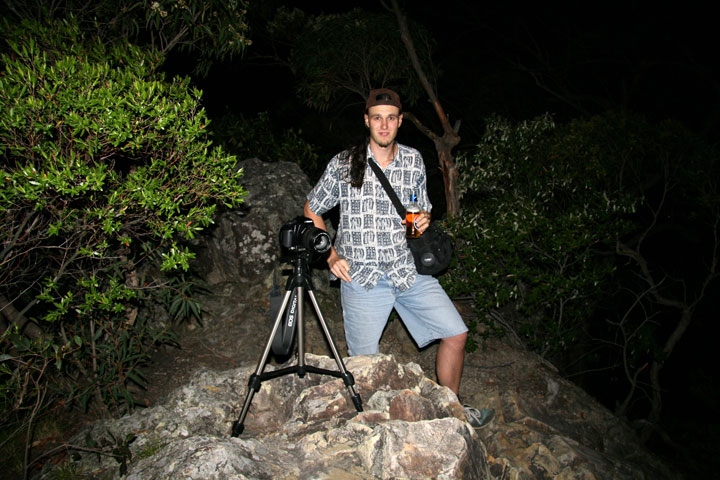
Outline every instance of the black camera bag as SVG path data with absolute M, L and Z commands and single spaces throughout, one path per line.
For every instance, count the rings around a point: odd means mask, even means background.
M 436 275 L 447 269 L 451 261 L 454 250 L 454 240 L 435 222 L 431 222 L 430 226 L 418 238 L 406 240 L 413 256 L 417 272 L 424 275 Z M 367 160 L 401 217 L 405 219 L 406 211 L 397 195 L 379 166 L 373 160 Z
M 420 237 L 413 239 L 408 239 L 408 245 L 413 255 L 418 273 L 425 275 L 436 275 L 447 269 L 451 261 L 454 250 L 453 239 L 443 230 L 437 224 L 437 222 L 432 222 L 426 231 Z

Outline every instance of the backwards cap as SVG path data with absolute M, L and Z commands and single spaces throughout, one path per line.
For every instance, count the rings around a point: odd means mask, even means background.
M 382 88 L 371 90 L 366 102 L 365 111 L 367 112 L 371 107 L 381 105 L 387 105 L 396 106 L 402 113 L 402 107 L 399 95 L 391 89 Z

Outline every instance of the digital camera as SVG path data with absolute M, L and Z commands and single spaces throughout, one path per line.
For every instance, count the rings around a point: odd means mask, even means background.
M 291 220 L 281 227 L 279 234 L 280 243 L 282 247 L 294 252 L 307 252 L 319 254 L 327 252 L 331 246 L 331 241 L 329 235 L 323 230 L 316 227 L 311 219 L 303 216 L 299 216 Z

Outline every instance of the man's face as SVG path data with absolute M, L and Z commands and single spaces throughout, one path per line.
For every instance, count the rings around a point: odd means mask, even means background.
M 397 107 L 389 105 L 378 105 L 370 108 L 368 112 L 365 116 L 365 120 L 370 132 L 370 141 L 381 147 L 388 147 L 393 143 L 397 135 L 398 129 L 402 122 L 402 117 Z

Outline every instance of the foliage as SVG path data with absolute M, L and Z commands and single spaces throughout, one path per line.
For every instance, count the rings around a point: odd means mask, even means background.
M 243 0 L 116 0 L 86 1 L 67 0 L 54 2 L 19 0 L 4 0 L 7 7 L 19 19 L 35 19 L 39 21 L 75 17 L 81 29 L 109 44 L 122 45 L 129 40 L 138 45 L 143 45 L 162 55 L 174 50 L 197 55 L 197 72 L 206 74 L 213 60 L 223 60 L 242 53 L 251 42 L 247 35 L 249 28 L 245 20 L 247 12 L 247 2 Z
M 48 477 L 52 480 L 76 480 L 88 478 L 87 476 L 79 471 L 75 463 L 71 461 L 67 461 L 62 464 L 51 472 Z
M 163 299 L 163 303 L 169 315 L 175 323 L 180 323 L 184 321 L 189 321 L 194 318 L 198 323 L 202 324 L 202 307 L 195 297 L 195 292 L 199 289 L 206 292 L 207 290 L 204 285 L 199 285 L 199 282 L 188 279 L 184 274 L 171 276 L 167 285 L 162 294 Z
M 617 406 L 618 415 L 645 418 L 643 425 L 658 426 L 663 392 L 660 372 L 702 305 L 710 299 L 710 287 L 720 275 L 720 208 L 717 179 L 719 166 L 717 150 L 673 121 L 654 124 L 637 115 L 611 112 L 558 126 L 547 116 L 515 124 L 500 118 L 489 118 L 483 141 L 472 154 L 458 159 L 463 210 L 461 217 L 450 223 L 458 242 L 458 262 L 442 280 L 451 294 L 472 297 L 481 318 L 493 329 L 513 334 L 541 355 L 550 357 L 563 373 L 587 379 L 587 388 Z M 595 372 L 602 372 L 610 378 L 597 383 Z M 602 391 L 593 391 L 592 386 L 602 383 Z
M 393 15 L 371 13 L 357 9 L 341 14 L 310 16 L 297 9 L 280 9 L 270 29 L 278 37 L 282 37 L 293 45 L 289 61 L 298 82 L 298 95 L 309 106 L 323 111 L 338 100 L 348 97 L 355 101 L 365 98 L 371 89 L 382 87 L 393 88 L 402 93 L 403 101 L 407 104 L 413 104 L 423 93 L 400 37 L 397 21 Z M 430 59 L 433 43 L 427 31 L 417 24 L 411 24 L 410 28 L 425 71 L 434 71 Z
M 110 455 L 116 460 L 119 465 L 119 471 L 120 475 L 125 475 L 127 472 L 127 465 L 132 459 L 132 453 L 129 447 L 129 445 L 135 441 L 136 437 L 134 433 L 129 433 L 123 438 L 117 438 L 108 430 L 108 435 L 111 440 L 111 448 Z M 89 433 L 86 440 L 90 440 L 94 443 Z
M 315 148 L 302 138 L 302 131 L 293 129 L 284 130 L 279 132 L 272 124 L 270 117 L 267 112 L 261 112 L 254 117 L 248 118 L 240 114 L 228 113 L 214 121 L 211 130 L 216 141 L 236 157 L 243 159 L 257 157 L 267 162 L 286 161 L 298 164 L 305 173 L 312 179 L 318 179 L 324 167 Z
M 516 124 L 497 117 L 489 119 L 483 140 L 472 155 L 458 157 L 463 214 L 452 226 L 458 240 L 458 263 L 444 279 L 445 285 L 454 295 L 471 295 L 484 318 L 493 310 L 502 310 L 506 318 L 496 315 L 495 320 L 501 320 L 535 350 L 545 356 L 563 352 L 580 341 L 584 322 L 592 310 L 595 296 L 613 275 L 614 265 L 601 254 L 613 251 L 615 239 L 626 233 L 631 226 L 626 217 L 635 210 L 636 199 L 624 193 L 617 179 L 619 157 L 610 154 L 606 144 L 598 143 L 597 132 L 607 126 L 607 120 L 602 118 L 558 128 L 548 115 Z
M 230 206 L 241 202 L 244 194 L 234 158 L 211 144 L 207 134 L 208 118 L 199 105 L 200 92 L 190 87 L 187 79 L 166 80 L 153 69 L 162 57 L 132 45 L 111 45 L 83 34 L 76 21 L 70 20 L 42 24 L 26 21 L 6 28 L 7 49 L 1 58 L 3 70 L 0 80 L 0 153 L 1 157 L 0 218 L 0 295 L 3 323 L 0 392 L 7 421 L 62 394 L 66 402 L 77 400 L 86 405 L 93 399 L 115 408 L 134 406 L 129 384 L 145 385 L 140 369 L 155 343 L 173 340 L 167 325 L 150 322 L 145 313 L 147 305 L 160 304 L 167 286 L 160 273 L 186 269 L 194 255 L 185 244 L 211 223 L 218 204 Z

